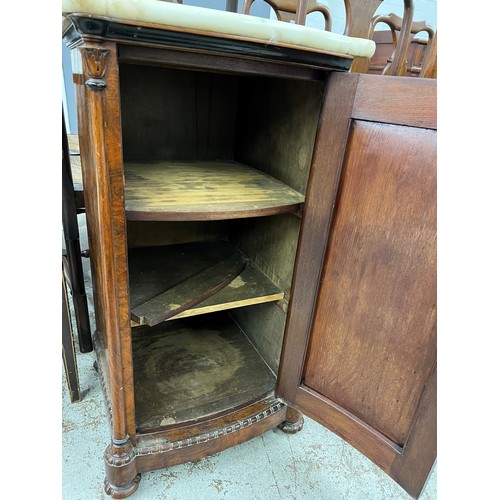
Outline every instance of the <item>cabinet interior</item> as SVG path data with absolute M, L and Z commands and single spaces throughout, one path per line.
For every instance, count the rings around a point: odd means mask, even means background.
M 273 391 L 278 369 L 300 226 L 323 91 L 323 82 L 240 75 L 122 63 L 119 68 L 129 272 L 137 430 L 143 432 L 205 418 L 252 403 Z

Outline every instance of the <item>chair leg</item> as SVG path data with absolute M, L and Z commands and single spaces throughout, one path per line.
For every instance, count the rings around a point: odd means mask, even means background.
M 78 336 L 80 352 L 85 353 L 91 352 L 93 349 L 91 337 L 91 329 L 87 298 L 84 279 L 80 242 L 79 238 L 71 240 L 66 239 L 67 250 L 66 259 L 68 267 L 68 274 L 70 278 L 71 290 Z
M 80 401 L 81 397 L 76 358 L 76 354 L 74 346 L 67 292 L 64 274 L 63 272 L 62 285 L 62 355 L 71 402 L 75 402 Z
M 83 353 L 91 352 L 93 348 L 92 344 L 90 323 L 83 271 L 82 258 L 80 244 L 80 238 L 74 189 L 71 171 L 71 165 L 69 155 L 69 148 L 63 114 L 62 128 L 62 224 L 66 248 L 66 256 L 68 267 L 69 284 L 72 292 L 80 351 Z

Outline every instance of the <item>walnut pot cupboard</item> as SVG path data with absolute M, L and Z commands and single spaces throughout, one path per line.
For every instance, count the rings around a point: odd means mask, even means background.
M 89 19 L 74 17 L 63 38 L 73 50 L 74 70 L 96 318 L 93 342 L 111 425 L 111 441 L 105 452 L 105 491 L 114 498 L 125 498 L 138 489 L 141 473 L 208 456 L 280 426 L 285 432 L 299 432 L 305 413 L 342 437 L 372 460 L 414 497 L 418 497 L 436 458 L 436 84 L 434 80 L 350 74 L 350 57 L 302 51 L 256 50 L 241 40 L 227 49 L 222 38 L 208 45 L 193 32 L 165 40 L 156 30 L 111 29 L 106 19 Z

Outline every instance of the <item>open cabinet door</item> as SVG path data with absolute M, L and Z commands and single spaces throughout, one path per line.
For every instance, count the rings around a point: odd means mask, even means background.
M 317 137 L 301 232 L 286 334 L 282 354 L 277 393 L 291 405 L 335 432 L 382 468 L 413 497 L 418 497 L 430 472 L 436 455 L 436 80 L 333 73 L 327 84 L 324 106 Z

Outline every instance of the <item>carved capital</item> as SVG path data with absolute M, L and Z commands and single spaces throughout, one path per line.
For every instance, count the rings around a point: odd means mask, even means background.
M 81 51 L 84 75 L 86 79 L 85 84 L 90 90 L 101 90 L 105 88 L 106 84 L 104 79 L 106 74 L 106 59 L 110 51 L 107 49 L 84 47 L 80 49 Z

